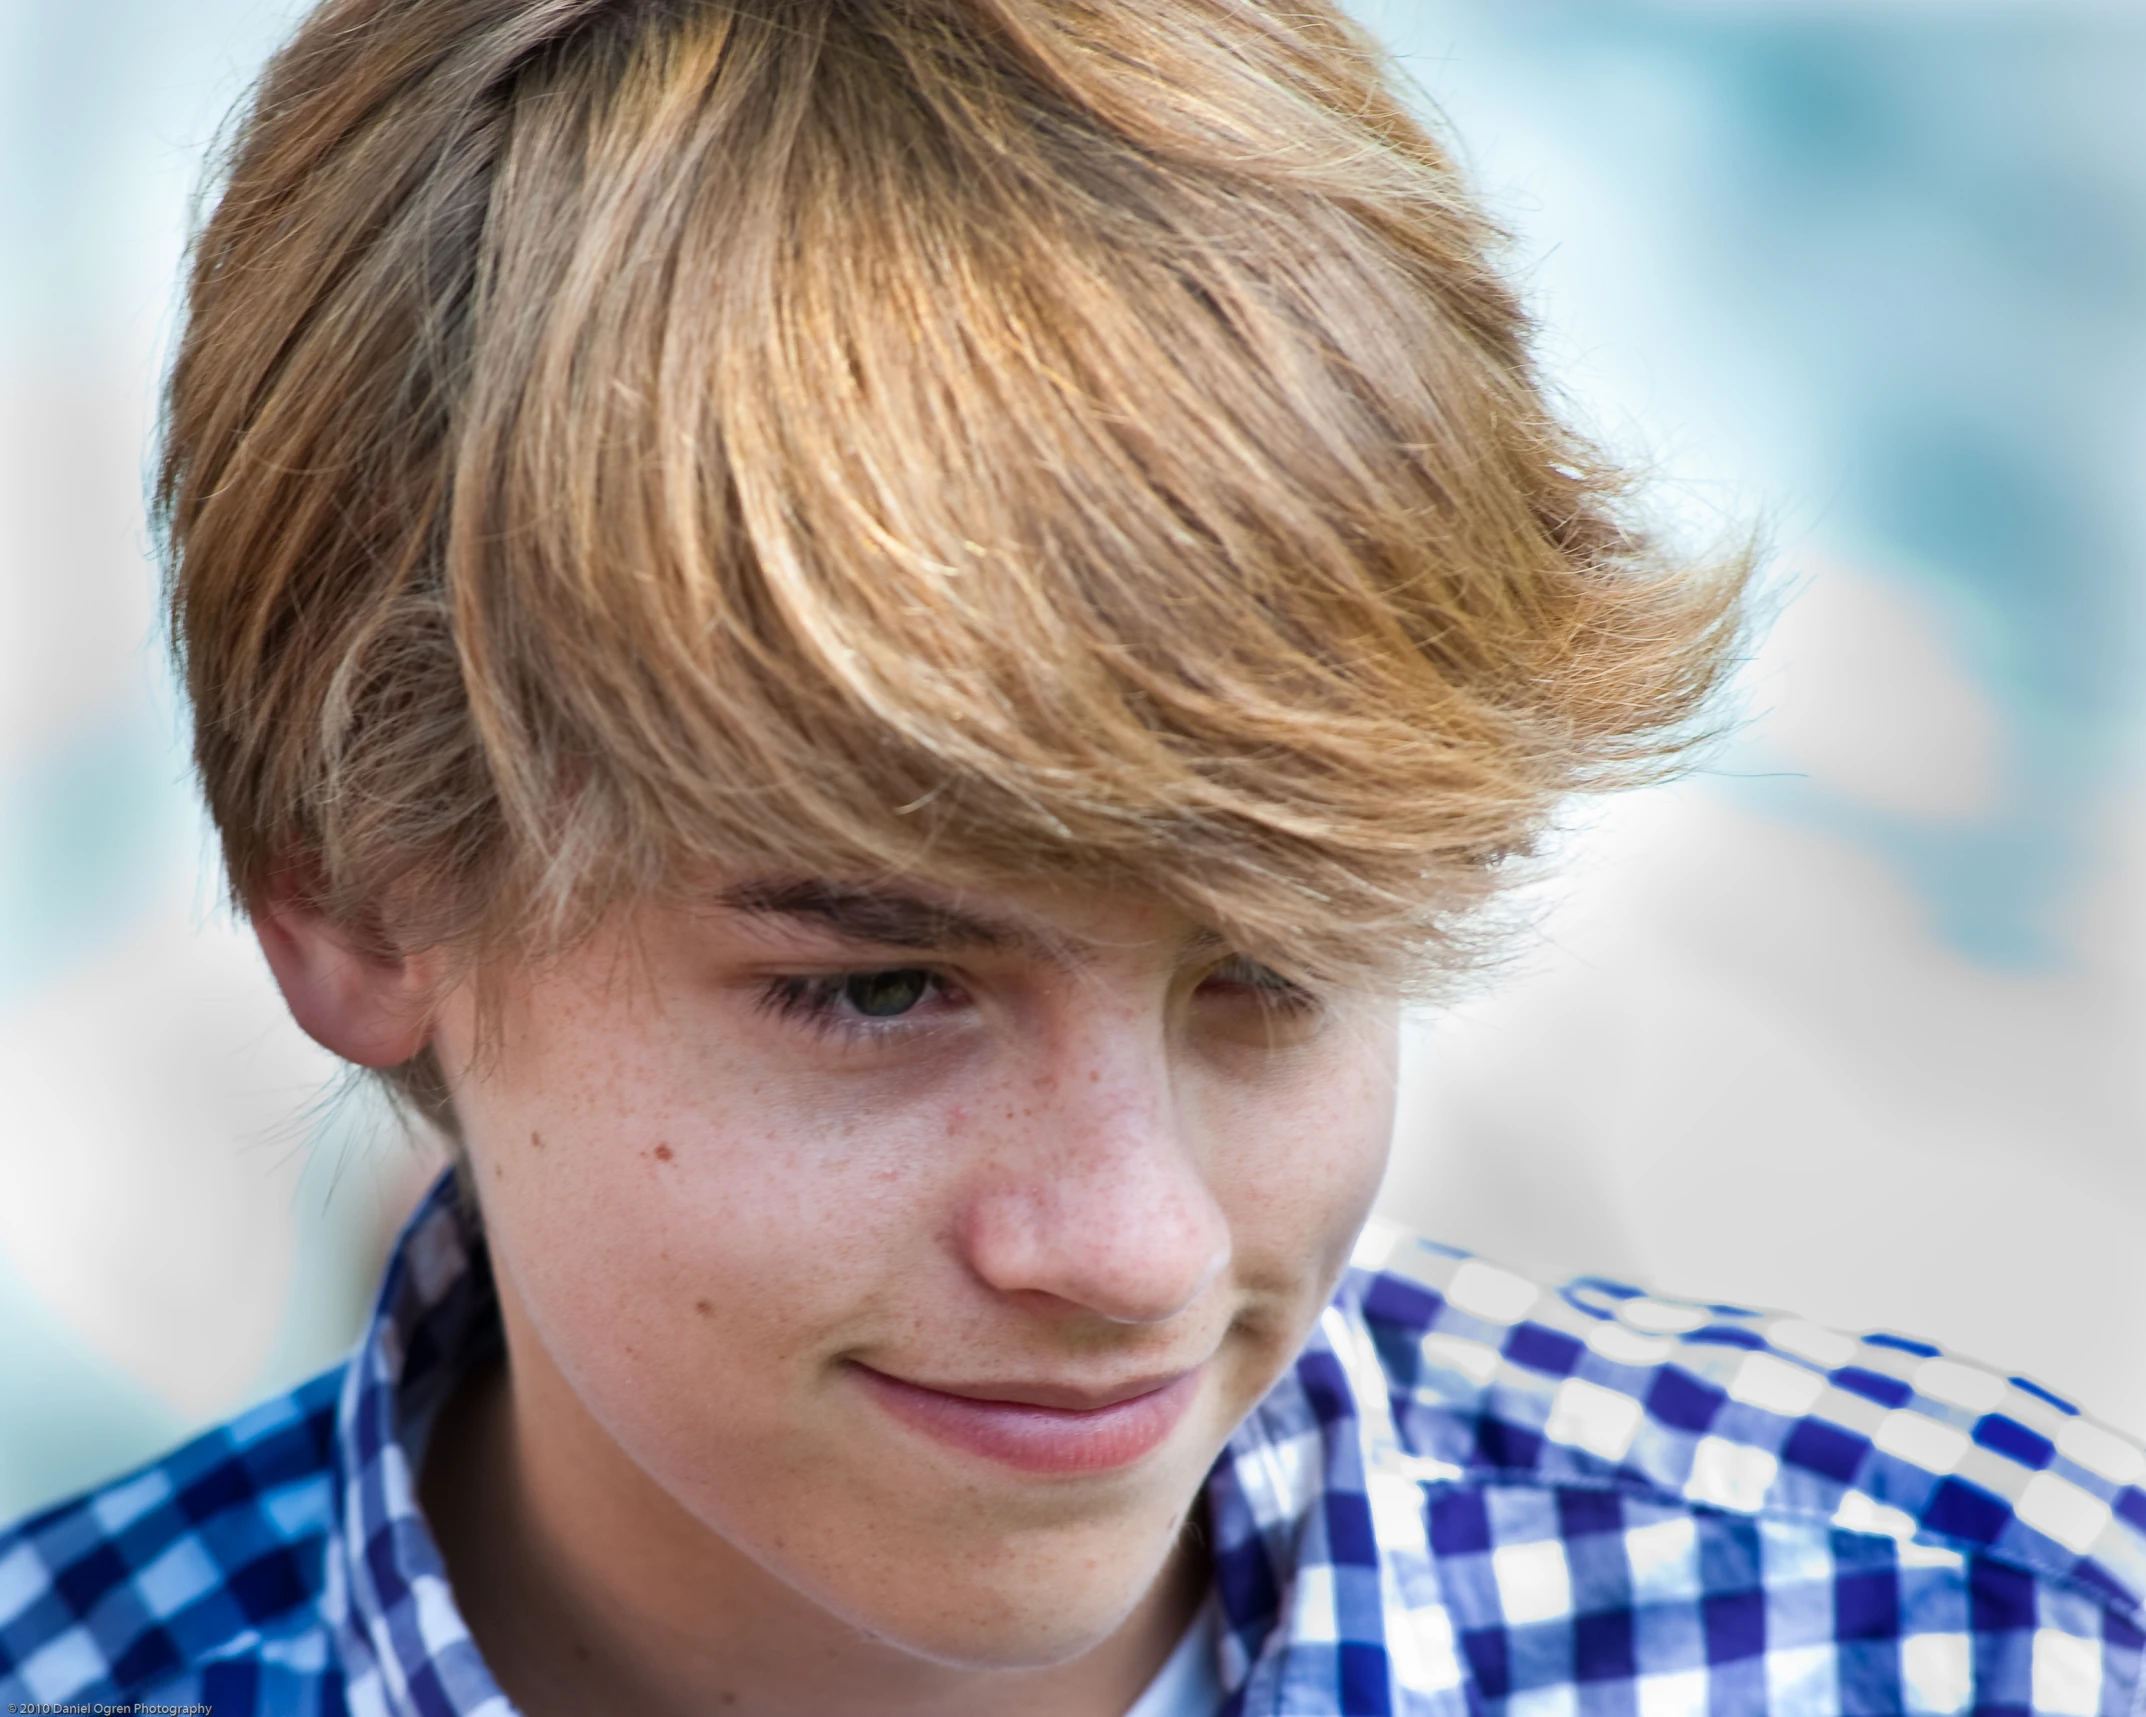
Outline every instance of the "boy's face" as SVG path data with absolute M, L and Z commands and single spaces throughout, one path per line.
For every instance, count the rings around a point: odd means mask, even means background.
M 558 964 L 506 976 L 484 1023 L 466 990 L 451 994 L 434 1028 L 479 1187 L 508 1326 L 519 1437 L 531 1472 L 560 1472 L 619 1516 L 667 1517 L 675 1547 L 692 1543 L 878 1639 L 940 1662 L 1012 1666 L 1061 1662 L 1104 1640 L 1155 1583 L 1220 1446 L 1292 1358 L 1329 1293 L 1378 1184 L 1390 1131 L 1395 1031 L 1391 1004 L 1303 996 L 1149 901 L 1036 887 L 989 894 L 825 884 L 732 887 L 704 912 L 642 908 Z

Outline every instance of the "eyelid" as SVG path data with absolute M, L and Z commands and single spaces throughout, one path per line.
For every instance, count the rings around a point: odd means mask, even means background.
M 1274 968 L 1248 955 L 1232 952 L 1209 969 L 1208 976 L 1226 975 L 1230 981 L 1241 982 L 1264 988 L 1282 989 L 1286 988 L 1299 989 L 1303 987 Z
M 1263 962 L 1242 954 L 1232 954 L 1209 969 L 1202 979 L 1202 984 L 1219 980 L 1224 983 L 1253 993 L 1261 1007 L 1275 1013 L 1308 1014 L 1324 1008 L 1324 998 L 1316 992 Z
M 757 1010 L 804 1028 L 815 1035 L 834 1042 L 866 1043 L 920 1035 L 948 1024 L 947 1009 L 970 1001 L 956 977 L 937 964 L 897 957 L 876 961 L 861 961 L 770 974 L 758 982 Z M 1228 954 L 1201 973 L 1194 992 L 1216 983 L 1238 992 L 1239 1006 L 1248 999 L 1269 1017 L 1310 1019 L 1324 1012 L 1325 998 L 1284 973 L 1246 954 Z M 927 979 L 927 990 L 916 1006 L 899 1014 L 874 1016 L 845 1005 L 847 988 L 858 978 L 917 972 Z
M 898 960 L 768 976 L 759 986 L 758 1010 L 797 1024 L 831 1040 L 866 1041 L 925 1031 L 942 1022 L 936 1012 L 918 1018 L 914 1009 L 901 1014 L 876 1017 L 842 1011 L 843 993 L 854 979 L 914 971 L 924 974 L 930 983 L 927 1000 L 935 994 L 941 1001 L 961 994 L 948 975 L 938 968 L 916 960 Z

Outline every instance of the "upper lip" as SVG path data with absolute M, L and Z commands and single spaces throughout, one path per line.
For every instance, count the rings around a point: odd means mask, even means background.
M 940 1394 L 986 1403 L 1030 1406 L 1065 1411 L 1095 1411 L 1159 1391 L 1185 1377 L 1194 1366 L 1171 1371 L 1151 1373 L 1106 1384 L 1086 1385 L 1034 1379 L 1015 1379 L 928 1383 L 887 1372 L 877 1373 L 891 1381 Z

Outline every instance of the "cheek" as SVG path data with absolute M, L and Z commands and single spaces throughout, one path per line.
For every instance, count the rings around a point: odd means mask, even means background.
M 1339 1273 L 1375 1198 L 1385 1169 L 1391 1138 L 1396 1090 L 1398 1028 L 1384 1018 L 1336 1029 L 1335 1040 L 1268 1082 L 1225 1090 L 1210 1126 L 1211 1180 L 1231 1219 L 1239 1256 L 1248 1274 L 1267 1279 L 1291 1275 L 1303 1281 L 1316 1269 L 1322 1286 Z
M 625 1031 L 574 1030 L 570 1013 L 550 1029 L 525 1029 L 513 1056 L 469 1091 L 473 1159 L 495 1254 L 548 1358 L 592 1412 L 626 1444 L 710 1435 L 708 1404 L 719 1398 L 737 1438 L 774 1433 L 834 1354 L 857 1340 L 862 1321 L 914 1299 L 920 1247 L 931 1229 L 928 1188 L 902 1169 L 917 1154 L 898 1126 L 871 1126 L 825 1094 L 786 1089 L 740 1057 L 669 1034 L 644 1019 Z

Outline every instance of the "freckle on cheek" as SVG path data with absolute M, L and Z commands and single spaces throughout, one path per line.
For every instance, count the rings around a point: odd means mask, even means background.
M 704 1298 L 695 1301 L 695 1311 L 703 1317 L 712 1316 L 713 1309 L 712 1303 Z
M 531 1147 L 540 1150 L 544 1148 L 544 1142 L 537 1131 L 532 1130 L 530 1137 Z
M 667 1162 L 673 1160 L 674 1152 L 668 1144 L 660 1143 L 654 1148 L 654 1154 L 658 1160 Z

